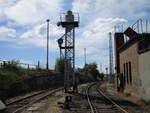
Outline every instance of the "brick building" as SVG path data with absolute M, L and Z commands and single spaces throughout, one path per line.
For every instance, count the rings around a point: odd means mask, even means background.
M 139 97 L 146 100 L 150 100 L 150 33 L 138 33 L 133 30 L 129 27 L 123 32 L 114 34 L 115 48 L 115 52 L 116 70 L 116 84 L 118 91 L 124 92 L 128 92 L 135 96 Z M 129 37 L 128 38 L 128 41 L 125 42 L 125 36 Z

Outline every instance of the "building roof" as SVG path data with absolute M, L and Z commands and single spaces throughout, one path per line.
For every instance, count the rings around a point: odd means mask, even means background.
M 150 50 L 150 33 L 144 33 L 140 34 L 137 34 L 135 35 L 131 38 L 119 48 L 119 52 L 123 52 L 124 51 L 134 44 L 137 43 L 138 43 L 138 52 L 141 53 L 145 52 Z

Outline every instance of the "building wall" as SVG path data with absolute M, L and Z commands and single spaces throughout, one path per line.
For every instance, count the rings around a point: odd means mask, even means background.
M 131 84 L 134 85 L 139 86 L 141 85 L 140 80 L 139 74 L 139 70 L 138 66 L 139 68 L 138 55 L 138 45 L 139 44 L 135 43 L 128 48 L 122 52 L 120 54 L 120 72 L 123 73 L 124 73 L 124 64 L 131 62 L 131 73 L 132 79 Z M 127 82 L 127 74 L 125 74 L 126 85 L 128 85 Z M 129 63 L 128 65 L 128 72 L 129 70 Z M 128 78 L 130 82 L 130 78 L 128 76 Z M 126 69 L 126 66 L 125 67 Z
M 139 55 L 139 70 L 142 83 L 142 88 L 143 86 L 145 90 L 145 94 L 142 95 L 142 97 L 146 100 L 150 100 L 150 51 L 148 51 Z
M 120 62 L 119 58 L 120 60 L 119 55 L 119 49 L 124 43 L 124 34 L 122 33 L 115 33 L 114 36 L 114 42 L 115 56 L 115 67 L 116 71 L 115 78 L 115 85 L 118 90 L 119 85 L 118 84 L 118 75 L 120 72 L 120 65 L 119 67 L 120 63 Z
M 129 31 L 127 31 L 131 29 L 126 29 L 128 30 L 123 33 L 127 36 L 132 38 L 129 41 L 122 45 L 119 45 L 122 43 L 115 43 L 117 48 L 115 50 L 117 51 L 116 58 L 116 66 L 118 65 L 116 73 L 117 89 L 119 89 L 118 91 L 131 93 L 132 95 L 136 96 L 145 100 L 150 100 L 150 42 L 150 34 L 145 33 L 139 34 L 137 34 L 133 33 L 133 34 Z M 114 36 L 116 40 L 121 42 L 122 37 L 121 39 L 118 34 Z
M 137 96 L 141 98 L 143 96 L 141 95 L 145 93 L 145 91 L 141 84 L 141 80 L 139 70 L 139 60 L 138 47 L 138 43 L 135 43 L 133 44 L 125 50 L 121 52 L 120 51 L 119 57 L 120 55 L 120 73 L 123 73 L 125 77 L 125 90 L 123 91 L 131 93 L 132 95 Z

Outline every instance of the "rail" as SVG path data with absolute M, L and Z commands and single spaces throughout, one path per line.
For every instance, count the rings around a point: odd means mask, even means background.
M 104 99 L 104 100 L 109 102 L 110 104 L 108 105 L 110 105 L 117 108 L 118 111 L 119 109 L 118 113 L 120 111 L 124 113 L 128 113 L 128 111 L 127 111 L 119 105 L 116 103 L 114 102 L 116 101 L 114 101 L 104 94 L 99 88 L 99 84 L 95 83 L 94 83 L 90 85 L 86 88 L 86 95 L 89 107 L 90 107 L 91 113 L 98 113 L 103 111 L 97 110 L 100 108 L 97 108 L 90 98 L 90 94 L 89 96 L 90 92 L 91 86 L 92 88 L 95 84 L 96 86 L 96 90 L 98 93 L 100 95 L 105 98 Z M 104 109 L 109 110 L 108 108 L 104 108 Z M 106 112 L 108 112 L 107 110 Z
M 91 110 L 91 113 L 98 113 L 98 111 L 96 107 L 92 102 L 89 95 L 90 88 L 94 85 L 95 85 L 95 83 L 87 87 L 86 92 L 87 100 Z
M 13 113 L 19 113 L 26 109 L 27 108 L 35 103 L 36 103 L 45 98 L 57 92 L 62 90 L 62 88 L 60 88 L 51 90 L 50 89 L 48 90 L 46 90 L 42 92 L 29 96 L 19 100 L 6 104 L 8 105 L 8 107 L 14 104 L 16 104 L 20 102 L 29 98 L 31 98 L 36 97 L 28 103 L 24 105 L 21 107 L 20 107 L 12 112 Z
M 106 99 L 119 109 L 124 113 L 128 113 L 128 111 L 127 111 L 119 105 L 116 103 L 102 92 L 98 87 L 97 85 L 97 88 L 96 88 L 99 94 L 100 94 Z

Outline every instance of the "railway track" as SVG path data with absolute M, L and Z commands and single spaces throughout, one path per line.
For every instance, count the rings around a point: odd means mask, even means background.
M 94 85 L 96 84 L 91 84 L 93 85 L 89 85 L 86 90 L 86 94 L 88 103 L 91 111 L 91 113 L 99 113 L 97 108 L 93 102 L 92 101 L 90 97 L 90 88 Z
M 23 98 L 7 104 L 7 113 L 20 113 L 26 109 L 31 106 L 35 103 L 36 103 L 45 98 L 46 98 L 51 95 L 57 92 L 62 90 L 62 88 L 57 88 L 59 89 L 51 89 L 44 91 L 41 92 L 27 97 Z
M 18 103 L 25 100 L 36 96 L 51 90 L 53 89 L 46 89 L 48 90 L 41 91 L 37 93 L 29 95 L 30 96 L 26 96 L 16 100 L 12 101 L 7 101 L 6 104 L 8 106 L 12 105 L 16 103 Z
M 110 98 L 106 95 L 105 94 L 99 87 L 99 85 L 95 83 L 96 84 L 93 84 L 89 85 L 86 89 L 86 93 L 88 104 L 90 108 L 90 113 L 128 113 L 128 111 L 127 111 L 123 108 Z M 94 88 L 94 90 L 95 90 L 97 94 L 96 95 L 91 93 L 95 91 L 92 91 L 92 88 Z M 95 101 L 96 100 L 91 97 L 98 97 L 98 100 L 97 98 L 95 103 Z

